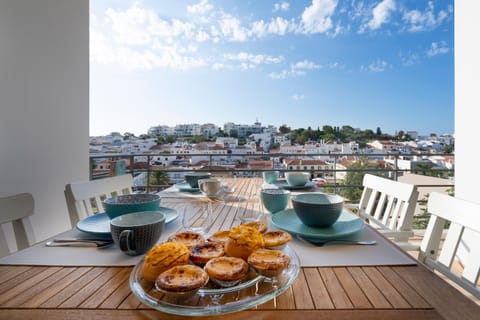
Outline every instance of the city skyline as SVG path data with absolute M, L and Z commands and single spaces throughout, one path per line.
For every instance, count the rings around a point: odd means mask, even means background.
M 90 136 L 105 135 L 111 132 L 131 132 L 137 135 L 147 132 L 149 127 L 163 124 L 170 126 L 185 123 L 213 123 L 220 126 L 225 123 L 252 124 L 256 121 L 278 127 L 283 124 L 296 128 L 349 125 L 363 130 L 381 128 L 382 132 L 392 134 L 398 131 L 417 131 L 421 134 L 454 134 L 453 1 L 402 1 L 386 0 L 369 3 L 331 0 L 242 2 L 202 0 L 161 3 L 154 1 L 115 1 L 90 2 Z

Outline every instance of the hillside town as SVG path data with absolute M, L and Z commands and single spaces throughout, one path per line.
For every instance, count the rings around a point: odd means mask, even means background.
M 379 139 L 368 140 L 363 143 L 357 141 L 309 140 L 299 143 L 291 139 L 295 132 L 291 130 L 281 130 L 271 125 L 265 126 L 257 121 L 252 126 L 228 122 L 221 128 L 213 124 L 180 124 L 173 127 L 162 125 L 151 127 L 146 134 L 137 137 L 132 134 L 113 133 L 103 136 L 90 137 L 90 154 L 95 162 L 94 169 L 98 172 L 113 170 L 111 156 L 130 155 L 136 156 L 123 158 L 125 168 L 131 168 L 130 160 L 134 159 L 134 168 L 138 169 L 150 166 L 153 170 L 159 169 L 167 171 L 172 182 L 182 181 L 184 171 L 212 168 L 238 171 L 237 175 L 256 175 L 256 170 L 304 170 L 314 173 L 318 177 L 328 178 L 328 174 L 322 174 L 326 169 L 334 167 L 337 171 L 334 179 L 345 179 L 345 172 L 340 170 L 347 168 L 358 159 L 359 154 L 368 157 L 369 167 L 388 167 L 411 171 L 417 168 L 427 168 L 432 171 L 454 168 L 454 158 L 453 154 L 454 140 L 453 135 L 443 135 L 431 134 L 427 136 L 420 136 L 416 131 L 402 132 L 402 141 Z M 361 129 L 349 129 L 361 133 Z

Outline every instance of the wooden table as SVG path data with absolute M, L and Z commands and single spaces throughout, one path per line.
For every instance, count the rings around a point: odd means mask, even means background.
M 274 299 L 253 309 L 215 317 L 222 319 L 359 319 L 479 319 L 480 307 L 470 300 L 435 274 L 419 264 L 412 266 L 324 267 L 303 267 L 296 281 L 286 292 Z M 69 267 L 47 266 L 12 266 L 2 265 L 0 269 L 0 319 L 175 319 L 180 319 L 184 317 L 167 314 L 151 309 L 140 303 L 131 292 L 128 281 L 132 267 Z M 255 200 L 261 181 L 257 179 L 237 179 L 236 195 Z M 246 206 L 259 207 L 258 202 L 252 201 L 237 202 Z

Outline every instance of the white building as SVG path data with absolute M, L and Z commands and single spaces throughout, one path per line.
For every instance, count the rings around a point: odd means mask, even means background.
M 201 135 L 202 133 L 202 129 L 200 124 L 194 124 L 177 124 L 174 129 L 174 134 L 181 137 L 184 136 L 190 136 Z
M 205 124 L 201 125 L 201 134 L 206 137 L 211 137 L 215 135 L 219 132 L 219 128 L 215 125 L 210 123 Z

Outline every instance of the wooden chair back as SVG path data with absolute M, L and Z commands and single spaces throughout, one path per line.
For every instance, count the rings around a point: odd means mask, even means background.
M 480 289 L 478 285 L 480 272 L 480 204 L 474 203 L 436 192 L 432 192 L 429 197 L 427 207 L 431 216 L 420 248 L 419 259 L 421 261 L 431 268 L 441 273 L 472 294 L 477 298 L 480 298 Z M 450 222 L 442 248 L 441 245 L 442 234 L 445 232 L 445 222 Z M 461 242 L 465 244 L 463 236 L 468 229 L 469 237 L 468 246 L 460 246 Z M 461 254 L 462 258 L 459 259 L 458 251 L 460 247 L 465 247 Z
M 399 182 L 369 174 L 365 174 L 363 181 L 363 190 L 358 209 L 361 217 L 387 237 L 392 238 L 392 240 L 401 246 L 408 243 L 409 237 L 413 236 L 412 226 L 415 209 L 419 194 L 416 187 L 410 184 Z
M 72 227 L 75 227 L 78 221 L 94 214 L 100 213 L 104 212 L 103 204 L 103 200 L 107 198 L 119 195 L 132 193 L 133 182 L 133 178 L 131 174 L 123 175 L 88 181 L 74 182 L 66 185 L 64 191 Z
M 23 193 L 4 197 L 0 197 L 0 257 L 10 254 L 12 250 L 8 246 L 7 239 L 2 226 L 5 224 L 11 223 L 15 239 L 17 250 L 23 249 L 34 243 L 32 226 L 28 218 L 34 214 L 34 200 L 32 194 L 28 193 Z

